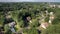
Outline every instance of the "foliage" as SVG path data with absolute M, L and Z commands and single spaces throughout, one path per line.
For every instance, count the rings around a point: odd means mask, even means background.
M 27 33 L 27 34 L 38 34 L 38 32 L 37 29 L 36 29 L 38 26 L 40 26 L 39 21 L 38 19 L 40 18 L 41 16 L 40 16 L 41 10 L 44 14 L 45 15 L 45 12 L 47 10 L 50 13 L 50 12 L 54 12 L 55 15 L 55 19 L 53 20 L 52 25 L 48 27 L 48 28 L 42 31 L 42 33 L 41 34 L 60 34 L 60 8 L 50 8 L 50 7 L 49 8 L 47 3 L 0 3 L 0 25 L 3 25 L 3 23 L 5 18 L 4 15 L 5 15 L 5 12 L 7 14 L 8 12 L 10 12 L 10 14 L 15 22 L 16 21 L 17 25 L 19 25 L 19 29 L 17 30 L 17 28 L 15 28 L 17 32 L 20 28 L 23 28 L 23 33 Z M 9 29 L 8 25 L 5 26 L 4 28 L 6 32 L 5 32 L 6 34 L 12 34 L 12 32 Z M 30 24 L 31 23 L 26 21 L 26 16 L 30 16 L 32 18 L 31 21 L 33 22 Z M 25 26 L 30 26 L 31 28 L 30 29 L 24 29 L 25 28 Z M 48 17 L 46 17 L 45 21 L 47 22 L 49 20 L 49 16 Z M 48 8 L 47 7 L 48 7 Z

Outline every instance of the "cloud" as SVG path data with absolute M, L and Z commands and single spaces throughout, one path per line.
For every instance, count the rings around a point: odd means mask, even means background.
M 0 0 L 0 2 L 60 2 L 60 0 Z
M 0 0 L 0 2 L 34 2 L 32 1 L 36 2 L 33 0 Z
M 60 0 L 34 0 L 37 2 L 60 2 Z

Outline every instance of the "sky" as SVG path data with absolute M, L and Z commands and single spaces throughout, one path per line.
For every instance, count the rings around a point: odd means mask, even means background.
M 60 2 L 60 0 L 0 0 L 0 2 Z

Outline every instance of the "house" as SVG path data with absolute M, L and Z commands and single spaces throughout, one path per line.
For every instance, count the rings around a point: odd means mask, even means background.
M 49 5 L 49 7 L 54 8 L 57 6 L 55 5 Z
M 60 8 L 60 5 L 57 5 L 58 8 Z
M 47 28 L 49 24 L 46 22 L 45 23 L 41 23 L 40 27 L 44 28 L 45 30 Z
M 31 18 L 29 15 L 27 18 L 26 16 L 27 22 L 28 20 L 31 24 L 32 23 Z
M 52 20 L 54 19 L 54 15 L 53 12 L 50 12 L 50 16 L 49 19 Z
M 8 25 L 10 30 L 14 33 L 15 33 L 15 31 L 14 27 L 16 24 L 16 22 L 12 19 L 10 15 L 6 15 L 4 20 L 4 24 L 3 25 L 9 24 Z

